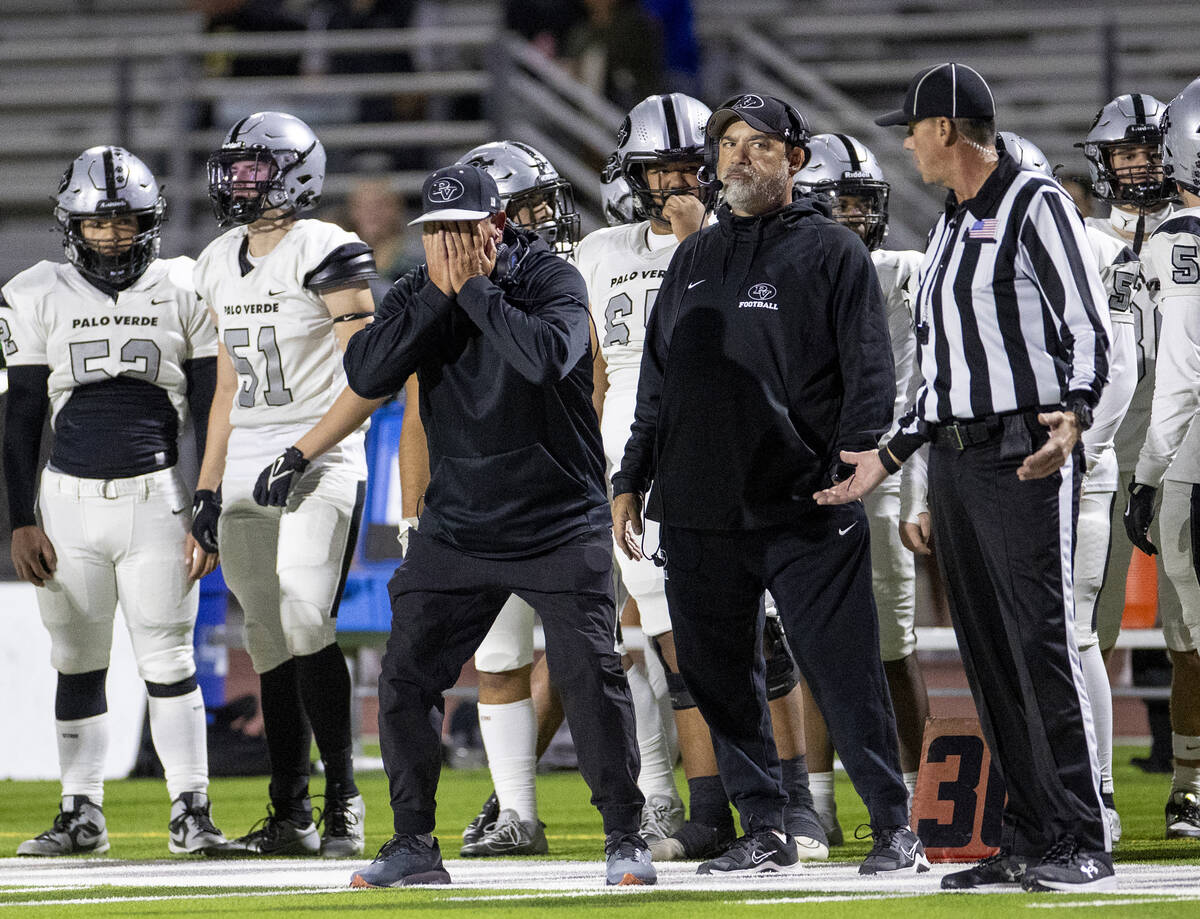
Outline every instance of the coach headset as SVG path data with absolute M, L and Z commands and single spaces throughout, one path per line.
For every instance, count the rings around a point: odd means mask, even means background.
M 794 107 L 778 97 L 747 93 L 742 93 L 731 97 L 719 106 L 714 112 L 726 109 L 734 109 L 740 101 L 754 99 L 769 99 L 778 103 L 783 107 L 788 124 L 784 131 L 779 134 L 787 144 L 807 150 L 807 141 L 811 134 L 811 129 L 806 118 Z M 714 192 L 721 190 L 722 184 L 717 177 L 718 147 L 719 139 L 711 136 L 706 127 L 705 132 L 704 163 L 697 175 L 700 183 Z

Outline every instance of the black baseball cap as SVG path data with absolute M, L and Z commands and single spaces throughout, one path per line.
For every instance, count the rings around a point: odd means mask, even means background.
M 804 116 L 792 106 L 773 96 L 750 93 L 745 93 L 732 98 L 711 114 L 706 126 L 706 133 L 709 138 L 718 140 L 731 122 L 741 120 L 758 130 L 782 137 L 786 142 L 797 145 L 802 144 L 810 132 L 808 123 Z
M 882 126 L 902 125 L 932 117 L 991 119 L 995 118 L 995 100 L 984 78 L 974 69 L 962 63 L 947 62 L 924 69 L 914 77 L 907 90 L 902 109 L 890 112 L 875 119 L 875 124 Z
M 452 165 L 437 170 L 425 179 L 422 188 L 422 215 L 409 223 L 410 226 L 426 222 L 441 221 L 463 221 L 480 220 L 502 210 L 499 192 L 494 179 L 488 173 L 473 165 Z

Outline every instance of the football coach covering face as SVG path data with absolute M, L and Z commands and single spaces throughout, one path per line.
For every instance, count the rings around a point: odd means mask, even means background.
M 861 868 L 864 873 L 928 868 L 921 844 L 907 826 L 906 790 L 901 779 L 891 705 L 879 655 L 876 613 L 871 588 L 868 523 L 861 503 L 821 508 L 810 497 L 838 471 L 838 450 L 872 449 L 891 421 L 894 371 L 882 296 L 867 249 L 854 232 L 830 220 L 810 198 L 791 201 L 791 178 L 806 160 L 807 123 L 797 111 L 774 97 L 744 94 L 715 111 L 707 125 L 708 146 L 725 194 L 717 222 L 682 241 L 665 276 L 647 325 L 635 416 L 619 473 L 614 476 L 613 520 L 619 546 L 632 557 L 640 557 L 642 494 L 652 485 L 647 514 L 662 523 L 661 561 L 681 674 L 712 732 L 721 777 L 747 833 L 722 856 L 701 866 L 701 872 L 759 871 L 795 863 L 796 845 L 780 832 L 786 800 L 771 736 L 758 640 L 764 623 L 759 600 L 767 588 L 776 600 L 793 652 L 822 709 L 851 779 L 870 809 L 875 846 Z
M 929 478 L 933 530 L 960 649 L 984 733 L 1008 788 L 1000 854 L 941 880 L 948 889 L 1021 882 L 1026 889 L 1105 889 L 1115 885 L 1089 706 L 1073 634 L 1073 532 L 1083 468 L 1081 431 L 1087 428 L 1107 375 L 1110 330 L 1103 286 L 1072 199 L 1051 179 L 995 152 L 994 98 L 980 74 L 962 64 L 944 63 L 923 71 L 911 82 L 902 109 L 876 119 L 880 125 L 909 125 L 905 142 L 924 181 L 949 188 L 945 212 L 934 227 L 923 264 L 914 308 L 923 383 L 896 436 L 882 450 L 842 455 L 857 467 L 855 475 L 816 496 L 823 505 L 855 500 L 868 492 L 924 442 L 930 441 Z
M 350 340 L 345 357 L 347 380 L 354 391 L 387 394 L 399 390 L 410 373 L 418 374 L 421 418 L 427 435 L 431 475 L 418 530 L 412 530 L 406 559 L 388 586 L 394 614 L 379 685 L 381 749 L 391 789 L 395 833 L 371 865 L 353 875 L 354 887 L 450 882 L 434 838 L 435 796 L 441 765 L 442 693 L 453 685 L 512 593 L 534 606 L 542 616 L 549 667 L 576 738 L 581 770 L 605 823 L 608 884 L 653 883 L 656 875 L 645 843 L 638 833 L 643 797 L 636 784 L 639 762 L 629 689 L 616 650 L 611 544 L 600 431 L 592 401 L 590 321 L 585 284 L 579 273 L 534 233 L 507 226 L 494 179 L 483 170 L 469 165 L 442 168 L 428 177 L 423 185 L 423 240 L 427 263 L 403 276 L 385 296 L 373 322 Z

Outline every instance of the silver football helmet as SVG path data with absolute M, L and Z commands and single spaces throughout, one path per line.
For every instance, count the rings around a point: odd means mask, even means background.
M 544 155 L 532 147 L 521 142 L 507 140 L 484 144 L 473 149 L 458 160 L 456 165 L 474 165 L 490 174 L 495 181 L 508 219 L 516 225 L 539 234 L 560 254 L 569 255 L 581 236 L 581 217 L 576 208 L 573 189 L 570 183 L 561 176 Z
M 159 253 L 161 228 L 165 215 L 165 203 L 153 174 L 139 158 L 119 146 L 95 146 L 86 150 L 70 164 L 62 177 L 56 198 L 55 217 L 64 235 L 64 249 L 67 260 L 86 276 L 121 289 L 140 277 Z M 105 244 L 90 243 L 84 238 L 83 227 L 84 222 L 128 217 L 136 222 L 131 240 Z
M 1162 120 L 1163 142 L 1163 167 L 1166 179 L 1193 194 L 1200 195 L 1200 78 L 1196 78 L 1169 103 Z
M 824 201 L 831 209 L 834 219 L 859 233 L 870 250 L 880 248 L 886 236 L 890 187 L 873 153 L 856 139 L 846 134 L 816 134 L 808 139 L 808 159 L 793 179 L 793 191 Z
M 1163 103 L 1148 94 L 1133 93 L 1119 96 L 1104 106 L 1098 113 L 1084 141 L 1075 146 L 1081 147 L 1087 162 L 1095 196 L 1111 203 L 1142 208 L 1154 208 L 1171 197 L 1171 188 L 1157 159 L 1148 166 L 1114 167 L 1110 157 L 1116 148 L 1143 145 L 1159 149 L 1162 141 L 1161 119 L 1165 110 Z
M 1039 172 L 1051 178 L 1055 178 L 1052 168 L 1043 152 L 1035 145 L 1027 139 L 1011 131 L 1001 131 L 997 133 L 996 146 L 999 151 L 1007 154 L 1016 161 L 1021 169 Z
M 283 215 L 296 214 L 314 207 L 320 199 L 326 164 L 326 155 L 322 144 L 308 125 L 294 116 L 280 112 L 259 112 L 242 119 L 229 131 L 220 149 L 209 157 L 207 163 L 209 195 L 218 222 L 223 227 L 253 223 L 268 211 L 280 211 Z
M 633 222 L 634 218 L 632 190 L 624 177 L 620 174 L 617 154 L 614 152 L 605 163 L 600 176 L 603 208 L 606 220 L 610 226 L 617 226 Z
M 670 163 L 695 164 L 697 172 L 705 159 L 705 128 L 712 111 L 700 101 L 684 94 L 676 92 L 662 95 L 651 95 L 638 104 L 628 113 L 618 133 L 617 166 L 619 173 L 627 182 L 632 192 L 634 216 L 639 219 L 662 219 L 662 209 L 666 198 L 675 194 L 704 194 L 707 189 L 690 187 L 653 192 L 649 188 L 645 175 L 645 165 Z

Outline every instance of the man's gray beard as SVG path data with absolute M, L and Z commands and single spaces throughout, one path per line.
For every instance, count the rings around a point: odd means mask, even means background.
M 791 178 L 787 161 L 782 161 L 778 174 L 764 175 L 752 171 L 749 178 L 726 178 L 723 182 L 723 193 L 725 202 L 733 209 L 751 214 L 760 214 L 786 204 L 789 199 L 788 190 Z

